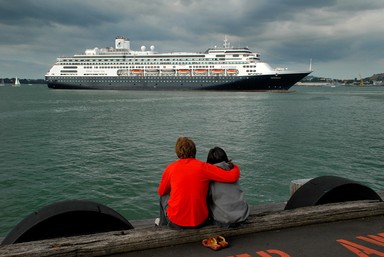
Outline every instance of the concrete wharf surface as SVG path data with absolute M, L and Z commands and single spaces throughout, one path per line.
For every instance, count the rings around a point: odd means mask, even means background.
M 257 257 L 351 257 L 358 256 L 362 257 L 373 256 L 384 256 L 384 216 L 377 216 L 375 217 L 363 218 L 351 220 L 296 227 L 286 229 L 269 231 L 226 238 L 230 245 L 228 248 L 223 248 L 217 251 L 212 250 L 202 246 L 200 242 L 195 242 L 169 247 L 165 247 L 116 255 L 128 257 L 135 256 L 157 257 L 168 256 L 182 256 L 195 257 L 212 256 Z
M 154 227 L 154 219 L 139 221 L 131 221 L 135 229 L 81 236 L 45 240 L 2 246 L 0 248 L 0 256 L 113 256 L 117 257 L 126 256 L 198 256 L 255 257 L 350 257 L 357 256 L 361 257 L 384 256 L 384 202 L 374 201 L 356 201 L 307 207 L 291 210 L 283 210 L 284 204 L 256 206 L 253 210 L 246 224 L 236 228 L 223 228 L 216 226 L 208 226 L 200 229 L 180 230 L 171 230 L 166 227 Z M 215 251 L 201 245 L 201 241 L 206 238 L 221 235 L 226 238 L 231 246 Z
M 356 219 L 350 219 L 334 222 L 316 224 L 262 232 L 230 237 L 226 238 L 229 243 L 229 247 L 214 251 L 208 248 L 202 246 L 201 242 L 196 242 L 173 246 L 168 247 L 164 247 L 117 255 L 123 257 L 144 256 L 148 257 L 177 256 L 199 257 L 208 256 L 245 257 L 353 257 L 384 256 L 384 214 L 379 216 L 367 217 Z M 283 203 L 260 205 L 252 208 L 251 215 L 260 215 L 283 211 L 285 204 Z M 148 220 L 135 221 L 131 222 L 134 227 L 142 228 L 153 226 L 154 220 L 149 218 Z

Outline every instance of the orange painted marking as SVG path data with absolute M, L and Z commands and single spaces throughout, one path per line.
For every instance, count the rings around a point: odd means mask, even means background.
M 373 235 L 368 235 L 368 237 L 360 236 L 355 237 L 362 240 L 363 240 L 367 242 L 381 246 L 384 246 L 384 237 Z
M 342 246 L 343 246 L 360 257 L 370 257 L 370 255 L 381 256 L 379 257 L 384 257 L 384 253 L 367 247 L 351 242 L 346 240 L 340 239 L 335 241 L 339 242 Z
M 275 257 L 273 256 L 282 257 L 290 257 L 290 255 L 288 255 L 288 254 L 284 252 L 279 250 L 271 249 L 272 250 L 262 251 L 257 252 L 255 253 L 262 257 Z M 270 254 L 274 254 L 275 255 L 270 255 Z

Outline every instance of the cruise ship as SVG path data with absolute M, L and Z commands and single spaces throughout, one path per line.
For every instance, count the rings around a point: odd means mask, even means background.
M 309 74 L 311 70 L 296 72 L 289 71 L 284 68 L 273 68 L 268 64 L 261 61 L 259 53 L 254 53 L 246 47 L 232 47 L 225 38 L 223 46 L 210 48 L 203 52 L 178 52 L 160 53 L 155 51 L 155 46 L 150 46 L 148 50 L 144 45 L 137 51 L 130 49 L 130 40 L 123 37 L 116 37 L 114 47 L 88 49 L 82 54 L 78 54 L 68 57 L 59 57 L 54 65 L 48 72 L 45 77 L 48 87 L 54 89 L 93 89 L 116 90 L 215 90 L 238 91 L 286 91 L 296 83 Z

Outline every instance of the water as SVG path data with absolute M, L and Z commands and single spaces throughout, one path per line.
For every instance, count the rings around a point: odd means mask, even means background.
M 92 200 L 111 207 L 129 220 L 143 218 L 156 217 L 158 213 L 157 187 L 163 171 L 167 164 L 175 160 L 174 145 L 178 136 L 190 136 L 197 145 L 197 158 L 204 160 L 209 149 L 217 145 L 223 147 L 233 161 L 239 165 L 242 171 L 241 184 L 251 205 L 263 203 L 287 201 L 289 197 L 289 185 L 291 180 L 328 175 L 337 175 L 358 181 L 378 191 L 384 191 L 384 132 L 384 113 L 382 109 L 384 101 L 384 87 L 293 87 L 289 93 L 211 92 L 147 92 L 125 91 L 73 91 L 49 90 L 45 85 L 14 88 L 7 86 L 0 88 L 0 236 L 4 236 L 22 219 L 39 208 L 58 201 L 70 199 Z

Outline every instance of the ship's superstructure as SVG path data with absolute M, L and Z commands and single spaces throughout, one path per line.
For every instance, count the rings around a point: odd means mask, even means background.
M 152 45 L 148 50 L 143 45 L 139 51 L 130 50 L 130 42 L 127 38 L 117 37 L 115 41 L 115 47 L 87 49 L 84 54 L 75 55 L 71 57 L 59 57 L 54 65 L 45 76 L 49 88 L 70 89 L 109 89 L 152 90 L 248 90 L 264 91 L 269 90 L 287 90 L 297 82 L 310 73 L 310 71 L 300 72 L 290 72 L 286 69 L 274 69 L 266 63 L 261 61 L 259 53 L 254 53 L 245 47 L 239 48 L 231 47 L 226 39 L 223 46 L 210 48 L 204 53 L 186 52 L 158 53 Z

